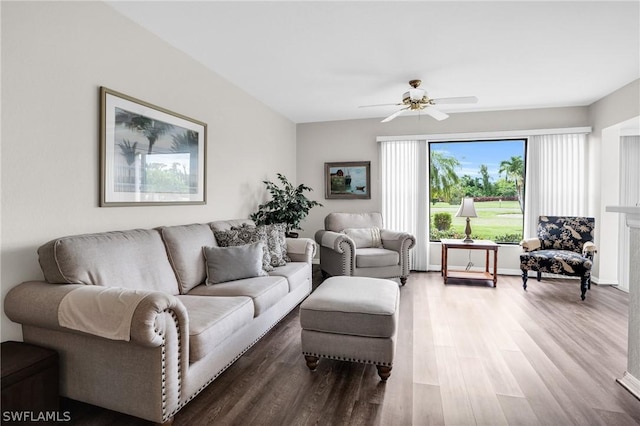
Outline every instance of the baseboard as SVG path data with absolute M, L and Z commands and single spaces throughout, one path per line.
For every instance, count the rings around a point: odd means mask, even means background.
M 633 395 L 640 401 L 640 380 L 629 373 L 626 370 L 622 378 L 616 379 L 616 381 Z

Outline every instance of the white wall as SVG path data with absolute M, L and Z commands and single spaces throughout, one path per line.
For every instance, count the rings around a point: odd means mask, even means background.
M 572 107 L 570 108 L 558 108 L 451 114 L 449 119 L 439 122 L 427 116 L 400 117 L 388 123 L 380 123 L 380 119 L 353 120 L 300 124 L 298 126 L 297 172 L 298 182 L 307 184 L 315 190 L 311 195 L 325 206 L 313 209 L 307 219 L 302 225 L 304 229 L 303 236 L 312 237 L 316 230 L 323 228 L 324 217 L 330 212 L 341 211 L 350 212 L 381 211 L 379 172 L 379 155 L 376 137 L 427 134 L 481 132 L 540 129 L 589 126 L 588 107 Z M 335 161 L 371 161 L 371 200 L 324 200 L 324 163 Z M 519 271 L 519 254 L 522 250 L 517 246 L 505 246 L 500 249 L 498 264 L 499 272 Z M 429 264 L 436 265 L 440 263 L 440 244 L 432 244 Z M 471 255 L 474 265 L 484 265 L 484 254 L 480 251 Z M 466 265 L 467 253 L 463 256 L 458 253 L 451 256 L 454 264 Z
M 589 214 L 596 218 L 596 241 L 598 245 L 598 253 L 595 258 L 593 269 L 594 282 L 601 284 L 618 284 L 618 266 L 619 232 L 621 215 L 605 212 L 606 205 L 618 205 L 620 189 L 619 175 L 620 161 L 619 156 L 621 131 L 629 126 L 640 127 L 640 78 L 617 90 L 589 106 L 590 122 L 593 128 L 589 139 L 590 177 L 589 184 L 591 205 Z
M 119 14 L 107 5 L 95 2 L 10 2 L 2 1 L 2 66 L 1 263 L 2 302 L 8 289 L 22 281 L 41 278 L 36 252 L 37 247 L 53 238 L 72 234 L 247 217 L 266 195 L 261 182 L 264 178 L 274 179 L 277 171 L 296 181 L 296 129 L 294 124 L 185 55 Z M 98 208 L 99 180 L 99 86 L 103 86 L 208 123 L 207 184 L 207 205 L 187 206 Z M 2 340 L 20 339 L 20 329 L 2 313 Z

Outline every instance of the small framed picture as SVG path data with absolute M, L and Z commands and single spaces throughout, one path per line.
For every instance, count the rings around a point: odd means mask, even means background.
M 100 87 L 101 107 L 100 152 L 100 207 L 187 204 L 206 204 L 206 124 L 120 93 Z
M 371 199 L 370 168 L 370 161 L 355 161 L 353 162 L 331 162 L 325 163 L 325 199 Z

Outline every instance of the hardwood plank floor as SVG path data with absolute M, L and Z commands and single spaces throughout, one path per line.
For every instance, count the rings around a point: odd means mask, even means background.
M 530 280 L 528 292 L 522 291 L 520 277 L 500 275 L 498 288 L 461 282 L 444 285 L 440 273 L 413 273 L 401 291 L 401 309 L 396 360 L 388 383 L 380 382 L 374 366 L 322 359 L 315 373 L 308 370 L 301 354 L 299 317 L 296 309 L 197 397 L 175 416 L 175 425 L 440 425 L 640 425 L 640 402 L 614 381 L 626 370 L 628 294 L 610 287 L 593 285 L 584 302 L 579 299 L 579 284 L 572 279 Z M 146 425 L 145 421 L 64 398 L 62 408 L 71 411 L 72 425 Z M 321 281 L 315 268 L 314 287 Z

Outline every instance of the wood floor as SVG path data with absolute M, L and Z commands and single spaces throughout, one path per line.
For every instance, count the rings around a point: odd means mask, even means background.
M 444 285 L 439 273 L 413 273 L 401 291 L 401 311 L 396 361 L 387 384 L 380 382 L 374 366 L 322 359 L 315 373 L 308 370 L 301 354 L 299 317 L 296 309 L 230 368 L 176 415 L 174 425 L 304 425 L 308 424 L 339 425 L 640 425 L 640 402 L 614 381 L 626 371 L 628 294 L 610 287 L 594 285 L 581 303 L 578 281 L 556 279 L 539 282 L 530 279 L 528 292 L 522 291 L 520 277 L 499 276 L 497 288 L 460 282 Z M 65 399 L 62 407 L 71 411 L 72 424 L 111 425 L 145 425 L 145 421 Z

